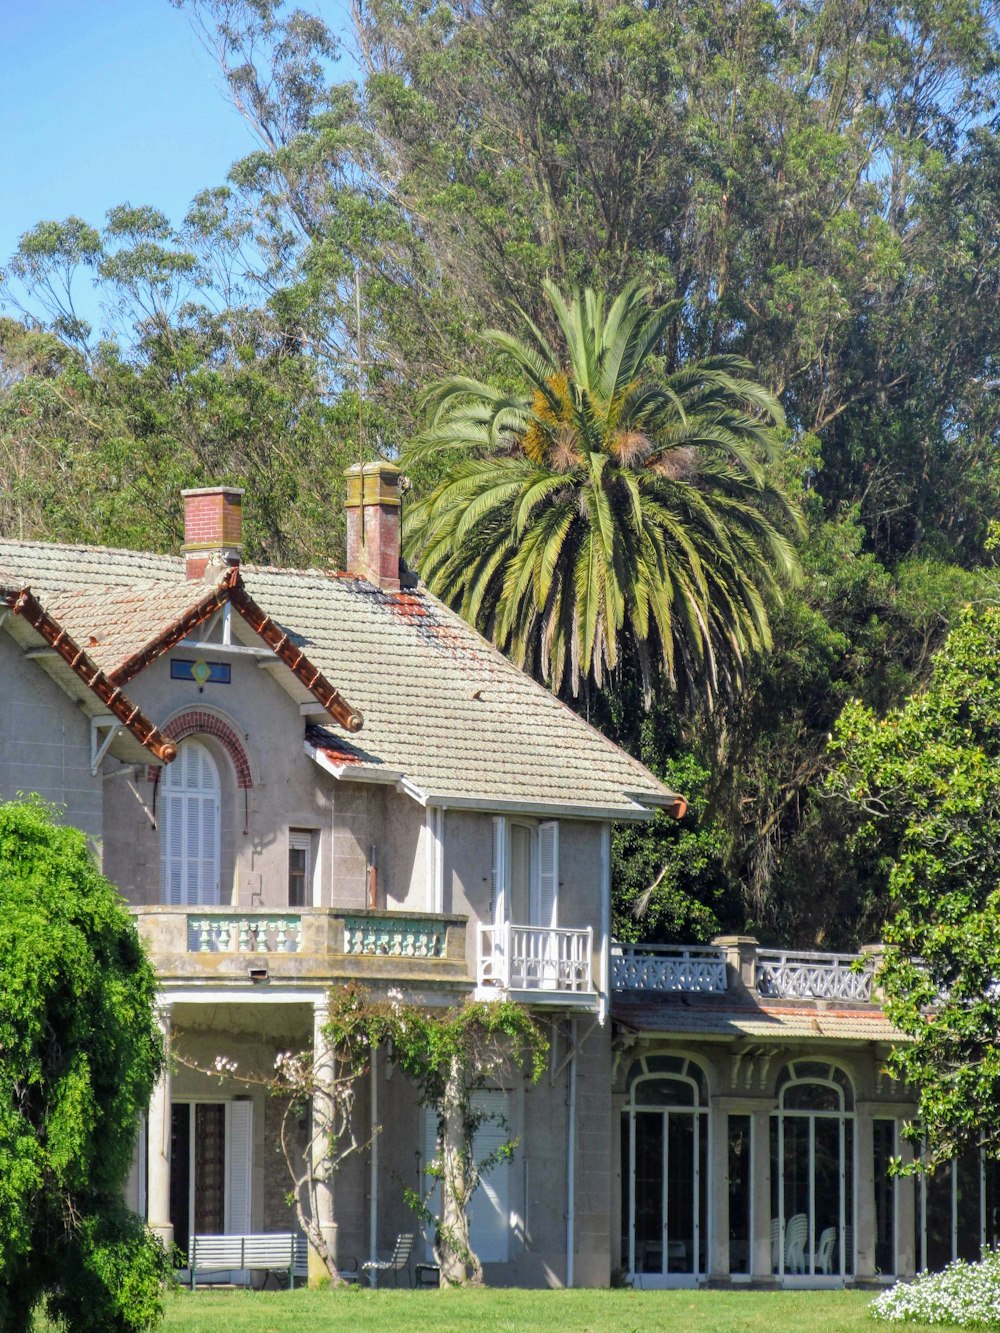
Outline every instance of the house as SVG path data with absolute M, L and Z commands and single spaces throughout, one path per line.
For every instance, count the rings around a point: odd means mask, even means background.
M 349 470 L 347 572 L 261 568 L 240 561 L 242 492 L 227 486 L 187 492 L 185 544 L 177 556 L 0 539 L 0 796 L 33 790 L 65 807 L 130 905 L 159 975 L 162 1022 L 179 1056 L 157 1087 L 138 1144 L 129 1199 L 159 1235 L 184 1249 L 190 1235 L 290 1229 L 287 1171 L 276 1147 L 280 1106 L 257 1085 L 204 1072 L 221 1053 L 244 1073 L 267 1076 L 279 1054 L 317 1041 L 330 988 L 352 979 L 435 1006 L 505 993 L 529 1003 L 551 1032 L 549 1073 L 531 1089 L 512 1079 L 482 1095 L 519 1141 L 513 1157 L 493 1171 L 472 1204 L 473 1241 L 490 1282 L 515 1285 L 606 1285 L 616 1269 L 638 1284 L 847 1282 L 910 1272 L 997 1238 L 1000 1201 L 995 1168 L 967 1160 L 925 1185 L 887 1174 L 913 1102 L 880 1071 L 893 1034 L 870 992 L 871 977 L 837 956 L 776 953 L 737 937 L 702 948 L 617 947 L 610 937 L 610 825 L 685 808 L 682 799 L 513 666 L 422 587 L 400 582 L 398 470 L 382 462 Z M 368 1257 L 414 1226 L 402 1190 L 425 1186 L 435 1127 L 386 1052 L 374 1054 L 360 1128 L 381 1130 L 319 1193 L 320 1218 L 340 1260 Z

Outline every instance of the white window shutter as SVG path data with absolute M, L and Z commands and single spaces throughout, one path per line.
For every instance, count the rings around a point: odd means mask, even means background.
M 253 1103 L 248 1099 L 240 1099 L 230 1102 L 228 1158 L 229 1168 L 228 1211 L 226 1222 L 227 1234 L 246 1234 L 251 1232 L 252 1127 Z
M 437 1111 L 427 1106 L 424 1110 L 423 1161 L 423 1170 L 422 1191 L 428 1210 L 437 1217 L 440 1213 L 441 1201 L 440 1179 L 426 1175 L 428 1168 L 435 1159 L 437 1151 L 437 1134 L 439 1119 Z M 430 1226 L 423 1225 L 426 1248 L 426 1259 L 433 1262 L 433 1236 Z
M 161 878 L 164 901 L 173 905 L 217 904 L 219 900 L 220 875 L 220 787 L 218 772 L 208 750 L 196 741 L 187 741 L 181 745 L 178 756 L 162 776 L 163 796 L 161 827 Z
M 482 1262 L 508 1262 L 509 1256 L 511 1163 L 509 1159 L 497 1164 L 482 1180 L 469 1205 L 470 1244 Z M 474 1137 L 474 1156 L 478 1164 L 509 1140 L 509 1127 L 497 1121 L 508 1114 L 508 1094 L 498 1090 L 486 1090 L 474 1093 L 472 1103 L 475 1110 L 488 1112 L 492 1118 L 479 1126 Z M 431 1108 L 424 1108 L 424 1172 L 436 1157 L 438 1114 Z M 435 1215 L 440 1215 L 441 1188 L 439 1180 L 434 1180 L 424 1175 L 424 1192 L 428 1210 Z M 427 1235 L 427 1254 L 430 1259 L 433 1236 Z
M 507 914 L 505 886 L 506 882 L 507 827 L 506 819 L 502 816 L 494 816 L 492 820 L 492 865 L 491 876 L 493 911 L 493 921 L 496 926 L 504 923 Z
M 538 894 L 538 910 L 535 924 L 544 928 L 552 929 L 557 926 L 558 892 L 558 821 L 547 821 L 539 824 L 538 835 L 539 859 Z
M 507 1262 L 509 1258 L 509 1233 L 511 1160 L 498 1162 L 483 1178 L 470 1203 L 469 1214 L 471 1247 L 482 1262 Z M 492 1118 L 479 1125 L 474 1140 L 474 1159 L 479 1163 L 503 1146 L 509 1140 L 509 1128 L 506 1123 L 498 1123 L 507 1116 L 508 1098 L 504 1091 L 479 1091 L 473 1095 L 473 1104 L 477 1111 L 487 1111 Z

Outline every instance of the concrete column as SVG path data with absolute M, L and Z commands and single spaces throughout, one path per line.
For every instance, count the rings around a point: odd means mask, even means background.
M 758 942 L 753 936 L 718 936 L 711 941 L 714 946 L 725 951 L 727 967 L 727 988 L 730 995 L 739 998 L 756 995 L 756 962 Z
M 873 1279 L 875 1272 L 875 1199 L 874 1174 L 873 1104 L 859 1101 L 856 1105 L 855 1126 L 855 1164 L 854 1216 L 856 1221 L 855 1238 L 855 1277 L 861 1281 Z M 844 1166 L 848 1172 L 854 1168 L 849 1160 Z M 851 1224 L 852 1220 L 849 1216 L 846 1223 Z
M 708 1255 L 710 1281 L 728 1283 L 730 1266 L 729 1257 L 729 1163 L 728 1140 L 728 1102 L 713 1096 L 710 1108 L 709 1198 L 710 1224 Z
M 334 1113 L 332 1098 L 321 1090 L 324 1085 L 328 1086 L 334 1076 L 333 1057 L 323 1029 L 328 1020 L 328 1004 L 325 996 L 314 1001 L 313 1066 L 315 1082 L 312 1104 L 311 1142 L 313 1155 L 314 1193 L 317 1220 L 325 1243 L 331 1254 L 336 1258 L 337 1248 L 337 1227 L 334 1217 L 332 1174 L 328 1158 L 328 1136 L 333 1127 Z M 311 1286 L 316 1285 L 328 1276 L 326 1267 L 319 1255 L 310 1247 L 308 1257 L 308 1279 Z
M 154 1088 L 149 1109 L 147 1144 L 147 1214 L 149 1229 L 169 1248 L 173 1243 L 173 1228 L 170 1216 L 171 1083 L 170 1060 L 170 1036 L 171 1028 L 170 1005 L 159 1007 L 157 1019 L 164 1040 L 165 1062 L 161 1075 Z
M 771 1111 L 775 1103 L 770 1102 L 755 1109 L 752 1113 L 752 1179 L 752 1276 L 755 1283 L 771 1283 L 778 1280 L 772 1271 L 771 1256 L 771 1177 L 770 1132 Z
M 896 1277 L 910 1277 L 916 1273 L 919 1259 L 916 1243 L 916 1223 L 919 1180 L 915 1176 L 896 1177 L 895 1185 L 896 1195 Z M 913 1162 L 913 1145 L 900 1137 L 898 1139 L 898 1152 L 904 1165 Z M 898 1128 L 902 1129 L 902 1122 L 898 1122 Z

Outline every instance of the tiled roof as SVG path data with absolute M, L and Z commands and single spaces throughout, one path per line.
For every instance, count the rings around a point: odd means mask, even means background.
M 89 656 L 110 675 L 148 645 L 169 631 L 171 627 L 196 605 L 209 589 L 206 585 L 193 585 L 187 582 L 171 584 L 148 579 L 136 584 L 61 589 L 45 596 L 46 606 L 77 640 L 86 646 Z
M 901 1040 L 901 1036 L 878 1006 L 842 1008 L 807 1002 L 795 1005 L 740 1003 L 726 997 L 679 996 L 674 994 L 653 998 L 618 994 L 613 998 L 612 1013 L 616 1020 L 637 1031 L 709 1036 L 728 1036 L 778 1039 L 823 1037 L 836 1040 L 890 1042 Z
M 651 805 L 670 807 L 678 799 L 641 766 L 508 661 L 455 614 L 426 591 L 387 593 L 361 579 L 313 571 L 285 570 L 245 565 L 240 568 L 247 592 L 269 616 L 293 633 L 311 660 L 366 718 L 354 743 L 364 754 L 365 763 L 401 773 L 418 794 L 449 803 L 553 809 L 589 814 L 638 815 Z M 89 547 L 0 541 L 0 563 L 39 592 L 58 593 L 64 613 L 93 620 L 103 606 L 95 650 L 125 651 L 140 633 L 134 615 L 123 625 L 113 624 L 120 590 L 140 588 L 140 599 L 157 623 L 192 597 L 182 558 Z

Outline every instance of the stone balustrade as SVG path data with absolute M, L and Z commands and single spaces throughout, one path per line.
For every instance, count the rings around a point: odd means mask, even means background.
M 141 936 L 160 978 L 167 981 L 212 980 L 246 983 L 251 968 L 258 976 L 262 968 L 267 979 L 327 984 L 336 979 L 425 981 L 472 985 L 466 962 L 467 917 L 406 912 L 313 908 L 278 911 L 157 905 L 131 909 Z

